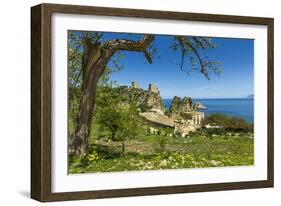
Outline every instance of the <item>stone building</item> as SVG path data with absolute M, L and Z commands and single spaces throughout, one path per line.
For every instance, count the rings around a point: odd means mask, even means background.
M 194 114 L 192 116 L 192 120 L 194 125 L 201 125 L 201 124 L 205 117 L 204 112 L 194 112 Z
M 134 81 L 131 83 L 131 88 L 138 89 L 140 88 L 138 83 Z
M 201 128 L 202 122 L 204 118 L 204 112 L 198 111 L 199 104 L 193 104 L 191 97 L 186 97 L 182 98 L 175 96 L 169 109 L 170 115 L 166 115 L 167 110 L 165 106 L 159 90 L 157 86 L 153 84 L 149 84 L 147 91 L 141 88 L 137 82 L 132 82 L 130 88 L 121 88 L 120 94 L 121 93 L 129 99 L 135 102 L 139 109 L 141 117 L 148 121 L 151 126 L 150 127 L 156 131 L 159 127 L 173 128 L 175 132 L 179 132 L 182 136 L 186 136 L 190 132 L 196 131 L 197 129 Z
M 148 91 L 148 92 L 152 93 L 156 93 L 156 94 L 160 93 L 157 86 L 153 84 L 149 84 Z

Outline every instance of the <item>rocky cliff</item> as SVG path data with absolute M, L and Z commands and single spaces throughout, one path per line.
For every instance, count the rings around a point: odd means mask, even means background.
M 147 90 L 141 89 L 136 82 L 132 82 L 132 84 L 130 87 L 126 86 L 122 86 L 114 89 L 118 89 L 118 94 L 122 95 L 127 102 L 133 103 L 139 108 L 141 112 L 150 112 L 163 115 L 167 112 L 163 102 L 160 92 L 156 85 L 150 84 L 149 85 Z M 171 117 L 176 117 L 180 116 L 186 119 L 192 119 L 192 115 L 191 113 L 199 109 L 204 106 L 197 103 L 193 104 L 191 97 L 186 97 L 182 98 L 175 96 L 173 100 L 169 109 L 169 113 Z
M 138 87 L 137 83 L 133 82 L 131 87 L 126 86 L 122 86 L 114 89 L 118 90 L 118 93 L 123 96 L 126 101 L 134 103 L 138 107 L 140 108 L 141 112 L 145 112 L 150 111 L 161 114 L 164 114 L 166 110 L 160 94 L 160 92 L 156 86 L 152 84 L 150 84 L 147 90 Z
M 159 125 L 162 127 L 167 127 L 174 128 L 174 132 L 179 132 L 183 136 L 187 135 L 190 131 L 194 131 L 201 127 L 201 123 L 204 118 L 204 112 L 198 112 L 197 110 L 200 105 L 198 104 L 193 104 L 191 97 L 186 97 L 182 98 L 175 96 L 169 109 L 170 115 L 166 115 L 166 109 L 162 100 L 159 89 L 154 85 L 150 83 L 147 90 L 142 89 L 136 82 L 133 82 L 131 86 L 123 86 L 115 88 L 118 95 L 122 96 L 124 102 L 132 103 L 136 105 L 140 110 L 140 116 L 141 116 L 153 125 Z M 155 130 L 157 129 L 149 127 Z
M 147 110 L 150 110 L 159 113 L 164 114 L 166 110 L 166 109 L 163 102 L 162 98 L 158 89 L 155 85 L 150 84 L 148 90 L 147 89 L 147 94 L 146 98 L 145 103 Z
M 192 111 L 194 109 L 193 106 L 192 99 L 189 97 L 185 97 L 182 99 L 179 97 L 175 96 L 173 99 L 172 103 L 169 110 L 170 111 L 170 115 L 173 116 L 181 115 L 182 113 L 186 113 Z

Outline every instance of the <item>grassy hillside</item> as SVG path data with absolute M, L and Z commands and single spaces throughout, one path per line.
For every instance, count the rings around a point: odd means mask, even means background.
M 98 140 L 92 139 L 91 146 L 91 150 L 90 154 L 82 158 L 70 158 L 69 173 L 101 172 L 126 171 L 141 170 L 170 169 L 183 168 L 196 168 L 253 165 L 254 161 L 254 155 L 253 140 L 248 133 L 229 133 L 226 135 L 205 135 L 195 133 L 185 138 L 179 137 L 173 137 L 156 135 L 139 137 L 133 140 L 125 141 L 126 147 L 126 156 L 121 156 L 120 150 L 121 146 L 119 142 L 110 141 L 106 138 L 102 138 Z

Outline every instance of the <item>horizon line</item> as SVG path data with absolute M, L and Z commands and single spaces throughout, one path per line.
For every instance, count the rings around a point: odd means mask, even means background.
M 254 99 L 254 96 L 253 94 L 249 94 L 241 97 L 200 97 L 184 96 L 177 96 L 181 98 L 188 97 L 189 97 L 193 99 Z M 118 87 L 121 86 L 131 87 L 133 85 L 130 85 L 134 82 L 138 84 L 140 89 L 147 90 L 144 88 L 140 87 L 139 83 L 136 81 L 131 81 L 131 84 L 116 85 L 114 85 Z M 174 95 L 173 97 L 163 97 L 160 93 L 161 98 L 164 99 L 172 99 L 176 96 L 178 95 Z M 149 83 L 153 85 L 155 85 L 161 92 L 160 86 L 155 83 Z M 249 97 L 249 96 L 253 96 L 253 97 Z

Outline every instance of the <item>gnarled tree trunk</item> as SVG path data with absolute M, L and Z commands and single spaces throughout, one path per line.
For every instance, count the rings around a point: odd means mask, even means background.
M 79 105 L 79 112 L 77 115 L 74 133 L 70 141 L 69 148 L 69 154 L 80 156 L 88 152 L 90 132 L 92 123 L 93 111 L 95 103 L 97 85 L 99 80 L 105 72 L 105 69 L 110 59 L 115 53 L 116 51 L 123 50 L 143 52 L 148 61 L 151 63 L 151 58 L 146 50 L 149 45 L 154 39 L 154 35 L 144 35 L 143 39 L 139 41 L 134 41 L 122 39 L 116 39 L 108 41 L 102 47 L 96 43 L 97 44 L 93 44 L 87 36 L 83 41 L 84 49 L 84 53 L 82 63 L 82 72 L 83 76 L 82 78 L 81 95 Z
M 75 129 L 70 146 L 70 152 L 71 154 L 80 155 L 86 153 L 88 149 L 88 141 L 92 122 L 93 110 L 95 100 L 97 83 L 97 79 L 95 78 L 90 82 L 84 86 L 81 92 L 81 96 L 80 100 L 78 117 L 76 119 Z M 89 82 L 92 79 L 90 78 L 89 78 Z
M 88 144 L 92 122 L 93 112 L 95 102 L 97 85 L 99 80 L 103 74 L 106 66 L 110 58 L 109 53 L 107 52 L 102 52 L 100 48 L 92 46 L 91 48 L 87 48 L 85 51 L 84 59 L 82 67 L 83 71 L 83 76 L 81 89 L 81 93 L 79 105 L 79 111 L 76 118 L 75 128 L 74 133 L 70 142 L 69 149 L 69 153 L 79 156 L 83 154 L 87 153 L 88 149 L 89 143 Z

